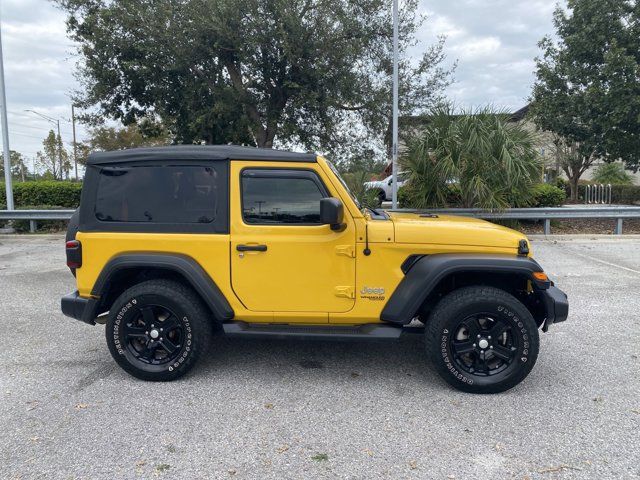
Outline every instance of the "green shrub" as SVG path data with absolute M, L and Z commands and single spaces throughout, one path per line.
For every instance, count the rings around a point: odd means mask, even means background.
M 640 186 L 632 185 L 612 185 L 612 202 L 622 204 L 640 204 Z
M 353 172 L 342 173 L 342 177 L 351 193 L 354 195 L 362 207 L 377 208 L 381 205 L 381 201 L 376 190 L 366 188 L 364 184 L 371 179 L 371 173 L 363 171 L 357 171 Z
M 565 191 L 567 197 L 569 197 L 571 193 L 571 189 L 568 180 L 565 179 L 561 177 L 557 177 L 554 182 L 555 186 Z
M 554 207 L 561 206 L 566 199 L 566 190 L 550 184 L 537 184 L 532 189 L 532 198 L 530 204 L 533 207 Z
M 592 179 L 596 183 L 602 184 L 623 185 L 633 185 L 633 177 L 627 172 L 622 164 L 618 163 L 605 163 L 600 165 L 596 168 Z
M 555 183 L 555 186 L 564 190 L 567 190 L 569 187 L 569 182 L 565 179 L 561 177 L 558 176 L 555 180 L 554 185 Z
M 399 188 L 397 193 L 398 203 L 399 208 L 413 208 L 414 203 L 412 197 L 414 193 L 412 188 L 406 185 Z
M 65 209 L 71 209 L 79 207 L 82 184 L 78 182 L 64 181 L 31 181 L 27 182 L 17 182 L 13 184 L 14 201 L 16 208 L 30 205 L 49 206 L 53 206 Z M 6 197 L 4 184 L 0 184 L 0 203 L 6 204 Z

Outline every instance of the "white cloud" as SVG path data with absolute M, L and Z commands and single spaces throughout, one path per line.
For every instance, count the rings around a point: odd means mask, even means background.
M 535 56 L 539 53 L 537 43 L 544 36 L 553 33 L 552 16 L 557 0 L 532 0 L 525 2 L 515 2 L 511 0 L 457 0 L 453 2 L 443 2 L 431 0 L 422 0 L 420 10 L 427 13 L 428 20 L 419 33 L 420 44 L 410 52 L 417 56 L 421 46 L 434 42 L 438 34 L 445 34 L 447 38 L 445 49 L 448 62 L 459 60 L 455 76 L 457 80 L 446 93 L 460 106 L 471 107 L 488 104 L 515 111 L 526 103 L 534 80 Z
M 444 35 L 450 39 L 455 39 L 466 35 L 466 31 L 459 25 L 456 25 L 451 19 L 446 16 L 436 14 L 430 11 L 425 11 L 426 15 L 430 18 L 427 26 L 429 30 L 440 35 Z
M 60 128 L 63 141 L 69 145 L 72 141 L 71 110 L 70 92 L 76 87 L 76 81 L 73 75 L 75 61 L 72 55 L 74 48 L 72 43 L 66 35 L 65 15 L 46 0 L 2 0 L 2 35 L 11 149 L 22 152 L 28 159 L 29 165 L 36 153 L 42 149 L 42 141 L 50 129 L 56 129 L 56 125 L 24 110 L 34 110 L 48 116 L 60 119 Z M 85 132 L 83 126 L 78 126 L 78 140 L 81 140 Z
M 449 50 L 452 56 L 454 56 L 462 62 L 466 60 L 476 60 L 483 56 L 485 60 L 489 60 L 495 56 L 499 51 L 501 47 L 501 42 L 499 38 L 494 36 L 489 36 L 487 37 L 471 37 L 467 38 L 463 41 L 457 42 L 450 46 Z

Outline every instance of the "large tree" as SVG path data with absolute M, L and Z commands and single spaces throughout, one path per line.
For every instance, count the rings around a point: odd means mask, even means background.
M 392 28 L 390 3 L 382 0 L 157 0 L 152 2 L 137 0 L 55 0 L 68 14 L 67 24 L 70 35 L 79 45 L 81 60 L 78 74 L 84 88 L 78 99 L 85 108 L 98 107 L 100 114 L 129 123 L 152 113 L 173 130 L 177 142 L 244 143 L 271 148 L 275 141 L 282 145 L 300 145 L 309 149 L 332 151 L 364 143 L 377 142 L 382 153 L 382 135 L 389 121 L 391 98 L 391 40 Z M 412 61 L 406 57 L 401 63 L 401 112 L 406 113 L 420 112 L 437 102 L 451 79 L 452 71 L 443 67 L 443 38 L 437 43 L 425 49 L 421 57 Z M 418 0 L 406 0 L 401 12 L 400 49 L 403 53 L 416 44 L 415 34 L 424 19 L 416 13 Z
M 43 150 L 38 152 L 36 156 L 36 165 L 43 170 L 45 175 L 56 180 L 62 180 L 69 177 L 69 172 L 71 167 L 71 163 L 69 158 L 69 154 L 64 147 L 61 137 L 55 134 L 53 130 L 50 130 L 47 136 L 43 141 Z
M 145 119 L 137 123 L 133 123 L 123 127 L 119 127 L 104 125 L 100 125 L 89 128 L 89 136 L 86 141 L 78 145 L 79 159 L 81 163 L 85 163 L 89 153 L 93 151 L 110 151 L 131 148 L 156 146 L 165 145 L 171 143 L 171 137 L 164 125 Z
M 11 169 L 12 178 L 22 180 L 20 181 L 25 181 L 26 177 L 28 174 L 28 169 L 23 158 L 22 154 L 14 150 L 10 150 L 10 159 Z M 4 181 L 4 152 L 0 156 L 0 181 Z
M 640 166 L 640 2 L 633 0 L 568 0 L 566 9 L 559 5 L 553 15 L 558 38 L 546 37 L 539 43 L 543 54 L 537 61 L 537 79 L 533 88 L 532 109 L 538 127 L 559 135 L 558 153 L 566 154 L 562 166 L 570 181 L 573 200 L 577 199 L 577 185 L 582 174 L 600 157 L 608 161 L 623 160 L 630 169 L 637 170 Z

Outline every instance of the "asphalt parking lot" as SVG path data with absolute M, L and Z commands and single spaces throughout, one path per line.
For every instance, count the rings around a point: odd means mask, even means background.
M 515 389 L 500 395 L 478 396 L 456 392 L 439 379 L 426 361 L 421 338 L 413 337 L 389 344 L 344 344 L 216 339 L 209 356 L 184 379 L 170 384 L 147 383 L 133 379 L 114 365 L 104 340 L 104 327 L 92 327 L 62 316 L 58 297 L 74 289 L 74 280 L 65 267 L 62 236 L 0 236 L 0 479 L 37 478 L 74 479 L 153 478 L 355 478 L 432 478 L 436 479 L 499 478 L 537 479 L 570 478 L 640 478 L 640 238 L 573 239 L 566 241 L 534 241 L 534 254 L 570 299 L 570 318 L 542 335 L 539 360 L 531 375 Z

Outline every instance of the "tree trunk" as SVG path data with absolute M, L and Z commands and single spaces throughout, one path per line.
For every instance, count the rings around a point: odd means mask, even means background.
M 266 131 L 262 125 L 259 121 L 252 127 L 252 131 L 257 147 L 262 148 L 271 148 L 271 145 L 267 146 L 267 138 Z
M 570 197 L 571 201 L 577 203 L 579 198 L 578 197 L 578 185 L 581 174 L 578 170 L 569 178 L 570 188 Z
M 256 106 L 250 103 L 249 99 L 249 95 L 245 88 L 239 66 L 229 59 L 225 59 L 224 63 L 234 88 L 240 94 L 244 101 L 244 109 L 253 124 L 250 128 L 255 140 L 257 147 L 263 148 L 272 146 L 269 141 L 266 129 L 263 125 L 261 117 Z

